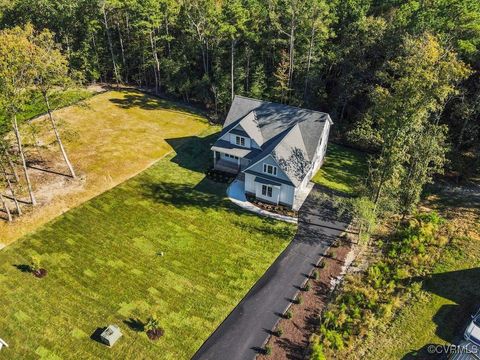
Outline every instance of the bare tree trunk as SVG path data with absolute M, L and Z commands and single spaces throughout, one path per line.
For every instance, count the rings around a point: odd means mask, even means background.
M 22 163 L 22 165 L 24 172 L 25 178 L 27 185 L 31 202 L 32 205 L 36 205 L 36 200 L 34 195 L 32 186 L 28 172 L 25 156 L 23 150 L 20 133 L 18 127 L 17 118 L 15 114 L 13 117 L 13 126 L 16 139 Z
M 121 49 L 122 61 L 125 73 L 125 80 L 128 84 L 128 68 L 126 62 L 125 53 L 122 35 L 121 32 L 119 23 L 117 21 L 117 29 L 119 37 L 120 45 Z
M 313 46 L 315 34 L 315 25 L 313 21 L 312 25 L 312 29 L 310 38 L 308 54 L 307 61 L 307 66 L 305 78 L 304 91 L 304 101 L 306 101 L 307 93 L 308 89 L 309 75 L 313 50 Z
M 6 158 L 13 175 L 14 175 L 15 181 L 16 182 L 18 183 L 19 181 L 19 177 L 15 167 L 12 160 L 11 159 L 10 153 L 8 151 L 7 147 L 3 145 L 2 148 L 3 148 L 3 152 Z
M 154 67 L 155 77 L 155 89 L 157 95 L 159 93 L 160 81 L 160 65 L 159 61 L 156 47 L 156 43 L 153 38 L 153 31 L 150 31 L 150 40 L 152 52 L 155 63 Z
M 168 14 L 165 18 L 165 28 L 167 40 L 167 54 L 169 58 L 171 54 L 171 49 L 169 35 L 169 31 Z
M 72 165 L 68 157 L 62 141 L 57 128 L 56 123 L 52 115 L 47 92 L 43 92 L 43 95 L 47 109 L 47 111 L 55 136 L 63 157 L 66 164 L 70 172 L 72 178 L 76 178 L 76 175 Z
M 95 38 L 95 34 L 92 34 L 92 41 L 94 52 L 94 56 L 95 64 L 100 74 L 100 82 L 104 82 L 104 79 L 101 77 L 103 76 L 100 68 L 99 59 L 96 43 Z
M 250 89 L 249 77 L 250 79 L 250 62 L 251 54 L 250 49 L 248 46 L 246 49 L 246 58 L 247 56 L 246 63 L 246 68 L 245 81 L 246 81 L 245 85 L 245 89 L 248 93 Z
M 294 51 L 295 31 L 295 15 L 293 14 L 292 16 L 290 33 L 289 38 L 290 42 L 289 47 L 289 63 L 288 82 L 288 88 L 291 88 L 292 84 L 294 67 Z
M 469 116 L 466 116 L 461 128 L 458 138 L 458 141 L 456 146 L 454 147 L 458 150 L 460 149 L 463 144 L 463 140 L 465 131 L 467 127 L 467 125 L 470 119 L 469 120 Z
M 119 76 L 117 66 L 115 59 L 112 42 L 110 32 L 108 27 L 108 23 L 107 18 L 105 7 L 105 2 L 104 0 L 102 8 L 104 20 L 104 24 L 110 51 L 112 60 L 115 78 L 117 86 L 119 85 Z
M 234 84 L 234 49 L 236 40 L 232 39 L 231 42 L 231 99 L 233 100 L 235 95 Z
M 200 44 L 202 55 L 203 66 L 204 70 L 204 74 L 208 74 L 208 43 L 205 39 L 200 29 L 200 27 L 199 23 L 195 22 L 188 12 L 187 11 L 187 15 L 197 34 L 198 40 Z M 207 50 L 205 52 L 205 45 Z
M 4 175 L 4 177 L 7 183 L 7 185 L 10 191 L 11 195 L 16 207 L 18 216 L 22 215 L 22 212 L 17 199 L 15 192 L 7 173 L 5 168 L 1 162 L 0 165 L 0 166 Z
M 8 221 L 10 222 L 12 221 L 12 217 L 9 209 L 1 193 L 0 195 L 0 201 L 2 204 L 4 209 L 7 214 Z

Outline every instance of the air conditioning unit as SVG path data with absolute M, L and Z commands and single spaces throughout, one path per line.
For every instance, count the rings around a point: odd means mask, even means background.
M 122 334 L 119 327 L 115 325 L 110 325 L 100 334 L 101 341 L 105 344 L 110 347 L 114 345 L 117 340 L 122 336 Z

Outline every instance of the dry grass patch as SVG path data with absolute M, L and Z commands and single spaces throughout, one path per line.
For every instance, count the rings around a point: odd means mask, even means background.
M 169 102 L 157 99 L 135 91 L 126 90 L 108 92 L 95 96 L 84 102 L 56 111 L 55 116 L 59 122 L 67 150 L 80 179 L 75 181 L 44 170 L 62 173 L 67 173 L 47 122 L 44 118 L 35 119 L 31 124 L 25 124 L 21 130 L 26 146 L 27 159 L 32 167 L 31 172 L 37 197 L 40 205 L 12 224 L 0 222 L 0 243 L 8 244 L 68 210 L 115 186 L 150 166 L 182 142 L 179 138 L 191 137 L 204 131 L 209 127 L 205 118 L 187 111 Z M 173 142 L 167 139 L 178 139 Z

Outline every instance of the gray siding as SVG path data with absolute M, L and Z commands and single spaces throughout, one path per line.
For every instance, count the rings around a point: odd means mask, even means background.
M 288 177 L 286 175 L 280 168 L 274 159 L 269 155 L 267 155 L 264 159 L 258 162 L 251 167 L 249 168 L 253 171 L 263 174 L 263 164 L 267 164 L 278 167 L 277 168 L 277 175 L 275 176 L 268 174 L 269 175 L 286 181 L 290 181 Z

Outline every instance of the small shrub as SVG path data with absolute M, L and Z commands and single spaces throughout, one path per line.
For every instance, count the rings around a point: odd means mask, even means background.
M 289 310 L 284 314 L 284 318 L 287 319 L 291 319 L 293 315 L 291 311 Z
M 312 278 L 316 280 L 319 278 L 319 274 L 318 271 L 314 271 L 312 274 Z
M 319 263 L 318 268 L 320 268 L 321 269 L 325 267 L 325 261 L 323 260 Z
M 264 354 L 268 356 L 271 355 L 272 351 L 271 347 L 268 345 L 266 345 L 264 349 Z
M 329 252 L 328 250 L 327 257 L 334 259 L 336 258 L 336 252 L 334 250 L 330 250 Z
M 151 316 L 147 321 L 146 325 L 144 326 L 147 336 L 150 340 L 157 340 L 164 335 L 164 330 L 159 326 L 159 322 L 156 318 L 155 316 Z
M 41 261 L 40 257 L 36 255 L 32 255 L 31 260 L 30 268 L 32 272 L 33 272 L 37 271 L 41 269 Z
M 310 287 L 311 288 L 309 283 L 308 283 L 303 287 L 303 291 L 307 292 L 310 291 Z
M 31 258 L 31 263 L 29 267 L 30 271 L 34 276 L 38 278 L 42 278 L 46 276 L 47 274 L 47 270 L 43 268 L 42 267 L 41 263 L 41 259 L 39 256 L 33 255 Z
M 326 358 L 323 351 L 323 346 L 319 343 L 318 339 L 317 341 L 312 342 L 310 360 L 326 360 Z
M 302 304 L 303 300 L 302 296 L 297 296 L 296 300 L 295 298 L 295 303 L 298 304 Z
M 283 334 L 283 330 L 280 328 L 279 328 L 275 331 L 275 335 L 278 337 L 281 337 Z

